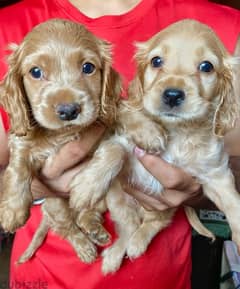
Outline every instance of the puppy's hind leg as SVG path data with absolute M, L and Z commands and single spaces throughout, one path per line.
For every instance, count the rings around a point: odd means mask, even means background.
M 27 261 L 33 256 L 36 251 L 42 244 L 47 234 L 49 229 L 49 225 L 46 218 L 43 217 L 43 218 L 29 245 L 25 251 L 18 260 L 17 263 L 17 264 L 21 264 Z
M 91 241 L 80 229 L 75 223 L 74 215 L 73 211 L 69 207 L 69 203 L 68 199 L 58 198 L 47 198 L 44 204 L 44 208 L 43 212 L 47 218 L 51 228 L 55 233 L 69 241 L 75 251 L 77 255 L 83 262 L 87 263 L 91 263 L 96 259 L 97 255 L 97 250 L 95 246 Z
M 140 217 L 137 210 L 136 205 L 132 197 L 131 197 L 123 191 L 120 185 L 117 180 L 113 184 L 108 193 L 107 198 L 107 205 L 110 211 L 112 219 L 116 225 L 116 229 L 118 236 L 118 238 L 113 245 L 103 251 L 102 255 L 103 257 L 102 270 L 104 274 L 112 273 L 118 270 L 126 253 L 126 249 L 130 238 L 140 225 Z
M 138 257 L 144 253 L 146 251 L 147 247 L 156 234 L 169 225 L 175 212 L 175 209 L 169 209 L 163 212 L 155 211 L 147 211 L 143 209 L 141 210 L 144 210 L 144 219 L 141 225 L 138 229 L 133 235 L 129 241 L 129 243 L 127 249 L 127 255 L 131 258 L 133 259 Z
M 69 202 L 67 199 L 59 198 L 49 198 L 45 200 L 44 208 L 44 212 L 47 216 L 52 230 L 70 242 L 77 255 L 83 262 L 88 263 L 92 263 L 96 259 L 97 255 L 97 250 L 95 246 L 91 241 L 80 229 L 75 222 L 74 215 L 73 211 L 69 207 Z

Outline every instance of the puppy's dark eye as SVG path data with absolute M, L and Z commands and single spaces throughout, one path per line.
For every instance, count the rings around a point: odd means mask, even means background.
M 91 63 L 87 62 L 83 64 L 82 68 L 82 72 L 86 74 L 90 74 L 94 72 L 95 70 L 95 65 Z
M 208 73 L 214 70 L 214 67 L 212 63 L 208 61 L 204 61 L 200 63 L 198 67 L 198 70 L 202 72 L 206 72 Z
M 36 79 L 40 79 L 43 78 L 43 71 L 38 67 L 35 67 L 31 68 L 29 72 L 30 72 L 31 76 Z
M 157 68 L 161 67 L 163 64 L 163 59 L 161 57 L 157 56 L 155 58 L 154 56 L 151 60 L 151 63 L 152 67 Z

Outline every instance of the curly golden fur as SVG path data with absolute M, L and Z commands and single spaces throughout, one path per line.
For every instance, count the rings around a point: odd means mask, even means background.
M 1 86 L 1 102 L 10 116 L 11 130 L 9 139 L 10 153 L 10 160 L 4 176 L 0 204 L 0 223 L 6 231 L 13 231 L 24 224 L 28 218 L 32 199 L 30 188 L 31 181 L 34 175 L 38 175 L 46 159 L 51 159 L 59 150 L 67 142 L 81 138 L 81 134 L 89 128 L 94 122 L 99 121 L 109 127 L 108 133 L 116 118 L 116 110 L 121 88 L 120 78 L 111 65 L 111 46 L 106 42 L 97 38 L 82 25 L 66 20 L 53 19 L 38 25 L 27 35 L 19 46 L 13 45 L 14 50 L 9 59 L 9 70 Z M 49 227 L 56 231 L 71 242 L 82 260 L 89 263 L 96 258 L 96 249 L 90 240 L 91 238 L 97 243 L 104 243 L 108 241 L 109 235 L 101 225 L 101 214 L 92 210 L 92 224 L 90 221 L 89 212 L 85 212 L 85 231 L 91 231 L 94 222 L 95 226 L 94 236 L 82 234 L 77 224 L 81 215 L 73 214 L 68 207 L 68 200 L 53 199 L 46 199 L 43 209 L 44 219 L 30 249 L 20 261 L 26 261 L 34 252 L 34 247 L 39 246 Z M 77 174 L 74 178 L 75 187 L 71 191 L 78 190 L 77 184 L 82 183 Z M 76 222 L 72 221 L 77 218 Z
M 117 224 L 119 238 L 114 245 L 103 252 L 103 273 L 116 271 L 119 267 L 125 254 L 132 258 L 136 258 L 143 253 L 154 236 L 171 222 L 175 209 L 170 209 L 164 212 L 146 211 L 132 200 L 120 187 L 119 180 L 113 177 L 119 174 L 128 179 L 129 184 L 134 184 L 145 190 L 148 194 L 161 196 L 162 186 L 138 161 L 132 154 L 135 144 L 152 153 L 161 154 L 164 159 L 182 168 L 195 177 L 202 185 L 204 193 L 225 213 L 232 230 L 234 239 L 240 247 L 240 231 L 238 223 L 240 216 L 240 197 L 235 188 L 233 176 L 228 166 L 228 157 L 224 150 L 223 135 L 233 128 L 235 120 L 239 117 L 239 90 L 237 76 L 240 70 L 240 59 L 229 54 L 218 37 L 209 27 L 194 20 L 184 20 L 171 25 L 144 43 L 138 43 L 136 57 L 137 73 L 129 88 L 129 99 L 120 106 L 117 132 L 115 136 L 101 144 L 97 150 L 93 159 L 82 175 L 84 189 L 77 196 L 73 194 L 70 200 L 70 205 L 77 210 L 85 206 L 93 206 L 100 199 L 104 197 L 111 183 L 112 184 L 106 198 L 113 219 Z M 93 183 L 94 178 L 104 180 L 96 187 Z M 191 221 L 196 222 L 192 217 L 190 208 L 185 210 Z M 202 231 L 203 234 L 213 237 L 210 232 Z M 84 178 L 86 171 L 91 180 Z

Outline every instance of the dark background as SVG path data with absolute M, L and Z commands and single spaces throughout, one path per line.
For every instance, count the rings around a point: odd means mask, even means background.
M 233 7 L 240 10 L 240 0 L 215 0 L 210 2 L 214 2 L 222 4 Z
M 214 2 L 222 4 L 233 7 L 240 10 L 240 0 L 213 0 L 210 2 Z M 6 6 L 15 2 L 18 2 L 18 0 L 0 0 L 0 8 Z

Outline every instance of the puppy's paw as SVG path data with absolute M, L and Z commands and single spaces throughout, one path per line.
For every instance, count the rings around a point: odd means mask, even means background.
M 142 234 L 141 230 L 139 230 L 134 233 L 134 234 L 130 239 L 127 248 L 127 255 L 130 259 L 134 259 L 140 256 L 146 251 L 148 243 L 147 243 L 142 235 Z
M 0 207 L 0 224 L 4 231 L 13 233 L 17 229 L 25 224 L 29 216 L 30 212 L 29 213 L 29 208 L 25 207 L 22 207 L 16 204 L 12 204 L 10 202 L 6 203 Z
M 86 234 L 87 234 L 91 241 L 96 244 L 101 246 L 105 245 L 110 242 L 111 237 L 109 233 L 107 231 L 102 225 L 103 219 L 101 215 L 101 213 L 96 210 L 87 210 L 80 214 L 79 214 L 75 221 L 78 227 Z
M 80 248 L 76 249 L 76 252 L 79 258 L 85 263 L 89 263 L 89 264 L 95 261 L 97 257 L 97 250 L 93 243 L 89 244 L 85 244 L 84 248 Z
M 161 154 L 165 149 L 167 141 L 167 135 L 164 129 L 159 125 L 153 122 L 151 127 L 144 128 L 144 126 L 134 131 L 131 131 L 127 132 L 128 135 L 136 145 L 140 147 L 149 153 L 157 154 Z
M 107 274 L 116 272 L 120 267 L 123 260 L 125 254 L 125 250 L 122 249 L 117 246 L 113 245 L 113 246 L 106 249 L 102 252 L 103 259 L 102 264 L 102 271 L 104 275 L 108 275 Z
M 103 246 L 109 243 L 111 239 L 111 237 L 110 235 L 102 225 L 103 224 L 97 223 L 92 223 L 82 229 L 88 236 L 92 242 L 98 245 Z
M 78 234 L 75 234 L 71 236 L 68 236 L 68 238 L 75 250 L 79 258 L 85 263 L 91 263 L 96 260 L 97 256 L 97 249 L 95 245 L 79 230 Z

